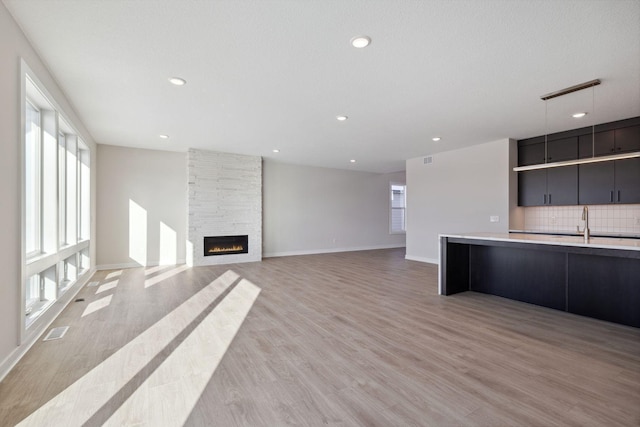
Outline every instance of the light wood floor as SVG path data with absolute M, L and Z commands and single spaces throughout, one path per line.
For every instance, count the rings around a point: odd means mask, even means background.
M 52 326 L 71 326 L 63 340 L 37 343 L 0 385 L 0 425 L 54 425 L 323 426 L 640 426 L 640 330 L 476 293 L 465 293 L 447 297 L 437 296 L 437 267 L 405 260 L 402 249 L 264 259 L 261 263 L 191 268 L 142 268 L 95 273 L 100 287 L 85 287 L 78 296 L 86 301 L 71 303 Z

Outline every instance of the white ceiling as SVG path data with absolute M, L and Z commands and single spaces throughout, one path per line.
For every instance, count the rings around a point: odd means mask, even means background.
M 188 147 L 262 156 L 292 163 L 378 172 L 403 171 L 406 159 L 509 137 L 517 139 L 640 115 L 640 0 L 517 1 L 513 0 L 429 1 L 393 0 L 207 0 L 3 0 L 66 94 L 97 143 L 184 152 Z M 600 86 L 546 102 L 540 100 L 541 95 L 597 78 L 603 80 Z M 353 49 L 349 39 L 362 33 L 373 38 L 369 48 Z M 168 84 L 168 77 L 180 76 L 189 82 L 181 88 Z M 568 116 L 574 109 L 591 112 L 581 122 Z M 350 118 L 343 123 L 335 119 L 342 113 Z M 158 134 L 169 134 L 170 140 L 160 140 Z M 431 142 L 432 136 L 442 136 L 441 142 Z

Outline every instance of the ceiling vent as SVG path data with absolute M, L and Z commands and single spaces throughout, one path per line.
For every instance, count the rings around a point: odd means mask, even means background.
M 424 157 L 423 161 L 425 165 L 428 164 L 434 163 L 433 162 L 433 156 L 426 156 L 428 157 Z

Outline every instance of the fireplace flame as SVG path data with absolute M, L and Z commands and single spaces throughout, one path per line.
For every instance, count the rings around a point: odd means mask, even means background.
M 207 253 L 217 253 L 226 252 L 239 251 L 243 251 L 244 247 L 241 245 L 234 245 L 232 246 L 228 246 L 222 247 L 218 246 L 210 248 Z

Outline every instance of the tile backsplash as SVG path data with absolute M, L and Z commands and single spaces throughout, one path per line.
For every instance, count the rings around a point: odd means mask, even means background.
M 640 235 L 640 204 L 623 205 L 596 205 L 588 206 L 589 212 L 589 223 L 591 233 L 616 233 Z M 533 231 L 554 232 L 575 232 L 578 225 L 582 231 L 584 224 L 582 217 L 583 206 L 546 206 L 542 207 L 530 207 L 524 208 L 524 229 Z

